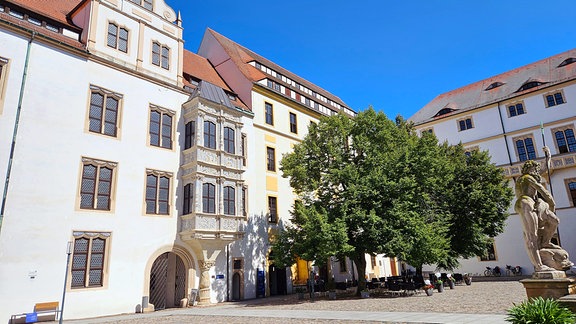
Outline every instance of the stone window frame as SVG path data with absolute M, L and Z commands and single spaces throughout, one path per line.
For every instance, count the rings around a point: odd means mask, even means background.
M 570 205 L 572 207 L 576 207 L 576 189 L 575 187 L 575 192 L 573 197 L 572 192 L 570 189 L 570 183 L 575 183 L 576 185 L 576 178 L 566 178 L 568 179 L 564 179 L 565 188 L 567 193 L 567 197 Z
M 171 216 L 173 207 L 173 190 L 174 176 L 172 172 L 163 171 L 152 169 L 146 169 L 145 174 L 144 185 L 143 214 L 147 216 Z M 168 189 L 167 208 L 167 213 L 162 213 L 159 208 L 160 194 L 160 183 L 158 180 L 161 178 L 167 178 L 169 187 Z M 157 179 L 155 196 L 154 198 L 155 204 L 155 208 L 154 212 L 148 212 L 148 203 L 151 199 L 147 198 L 147 190 L 149 186 L 148 181 L 148 176 L 155 176 Z
M 129 52 L 129 46 L 130 30 L 125 26 L 114 21 L 109 20 L 108 23 L 108 27 L 106 30 L 106 44 L 107 46 L 123 53 L 128 54 Z M 110 27 L 111 25 L 115 26 L 117 30 L 116 32 L 115 39 L 115 43 L 113 47 L 109 42 L 111 36 L 112 36 L 110 32 Z M 120 47 L 121 41 L 125 40 L 121 38 L 120 31 L 123 30 L 126 32 L 126 36 L 125 43 L 126 50 L 122 50 Z
M 69 247 L 72 256 L 71 258 L 69 270 L 69 278 L 66 284 L 68 290 L 95 289 L 105 289 L 108 285 L 108 274 L 111 239 L 111 232 L 74 231 L 72 240 Z M 93 242 L 97 239 L 104 240 L 104 247 L 102 253 L 102 267 L 95 267 L 91 265 L 96 258 L 92 258 L 93 253 L 99 253 L 93 251 Z M 86 253 L 77 250 L 77 242 L 82 239 L 86 239 L 89 240 L 88 247 Z M 90 274 L 94 271 L 99 271 L 101 280 L 95 284 L 90 284 Z M 82 275 L 83 281 L 82 285 L 73 285 L 75 276 L 77 277 L 78 275 Z M 85 259 L 84 266 L 80 266 L 81 259 Z M 87 255 L 84 257 L 79 257 L 83 255 Z
M 534 138 L 533 134 L 527 134 L 523 135 L 512 138 L 512 142 L 515 152 L 517 160 L 517 162 L 524 162 L 528 160 L 531 160 L 527 151 L 527 159 L 522 161 L 520 159 L 520 154 L 519 154 L 516 142 L 520 140 L 526 141 L 524 140 L 528 138 L 532 140 L 534 148 L 534 152 L 535 156 L 534 159 L 538 159 L 539 158 L 538 151 L 536 148 L 536 142 Z M 525 142 L 524 145 L 525 147 Z
M 222 211 L 224 215 L 233 216 L 237 215 L 236 214 L 236 209 L 237 211 L 236 205 L 237 201 L 236 196 L 237 192 L 235 187 L 231 185 L 224 185 L 222 189 L 222 195 L 223 211 Z
M 505 105 L 506 110 L 508 118 L 518 117 L 518 116 L 522 115 L 527 114 L 527 111 L 526 106 L 523 100 L 519 100 L 517 101 L 513 101 L 506 104 Z M 521 103 L 523 112 L 522 114 L 518 114 L 517 109 L 518 109 L 517 105 Z M 516 114 L 514 115 L 511 114 L 510 109 L 513 105 Z
M 434 128 L 432 127 L 426 127 L 428 128 L 424 128 L 420 130 L 420 136 L 423 136 L 424 133 L 436 134 L 434 132 Z
M 96 85 L 90 84 L 88 92 L 86 109 L 85 132 L 87 133 L 105 136 L 104 137 L 120 139 L 122 121 L 123 103 L 123 95 L 121 94 Z M 115 134 L 110 134 L 106 133 L 106 118 L 108 98 L 112 98 L 117 101 L 116 118 L 114 122 L 115 128 Z M 99 94 L 103 96 L 103 102 L 102 107 L 95 106 L 93 107 L 101 108 L 100 125 L 101 126 L 99 131 L 92 129 L 91 120 L 95 119 L 93 114 L 91 112 L 93 104 L 93 100 L 92 96 L 95 94 Z
M 483 261 L 483 256 L 478 256 L 478 260 L 481 262 L 489 262 L 498 261 L 498 255 L 496 247 L 495 240 L 490 238 L 492 246 L 493 255 L 491 258 L 489 251 L 489 248 L 487 248 L 486 252 L 488 252 L 487 254 L 488 254 L 487 258 L 484 260 Z
M 556 89 L 551 91 L 547 92 L 542 95 L 544 102 L 546 108 L 550 108 L 553 107 L 567 103 L 565 94 L 564 93 L 563 89 Z M 554 105 L 550 105 L 547 96 L 553 96 L 554 101 Z M 562 101 L 562 103 L 557 103 L 556 100 L 556 94 L 560 94 Z
M 78 181 L 78 190 L 76 200 L 75 209 L 78 211 L 84 211 L 97 212 L 112 213 L 115 211 L 116 193 L 116 188 L 118 163 L 116 162 L 107 161 L 88 157 L 82 157 L 79 170 Z M 97 208 L 90 208 L 82 207 L 82 185 L 84 181 L 84 167 L 87 165 L 93 165 L 97 167 L 97 173 L 99 176 L 101 168 L 108 168 L 112 170 L 112 174 L 110 186 L 109 201 L 109 206 L 107 209 Z M 100 180 L 98 176 L 95 184 L 93 206 L 97 206 L 98 200 L 98 187 L 100 184 Z
M 170 60 L 170 51 L 171 53 L 170 47 L 165 44 L 162 44 L 160 41 L 154 40 L 151 45 L 151 64 L 162 68 L 166 70 L 170 70 L 171 63 Z M 157 46 L 157 50 L 155 50 L 156 48 Z
M 148 134 L 147 141 L 149 146 L 173 151 L 175 148 L 174 142 L 175 140 L 175 135 L 177 120 L 177 115 L 175 111 L 157 105 L 151 104 L 149 105 L 148 122 Z M 158 138 L 158 145 L 152 143 L 152 115 L 153 111 L 160 114 L 160 120 Z M 164 134 L 163 129 L 164 116 L 170 116 L 171 118 L 170 130 L 169 137 Z M 164 145 L 165 143 L 165 139 L 168 139 L 169 143 L 168 147 Z
M 2 57 L 0 57 L 0 115 L 2 115 L 3 111 L 3 107 L 6 94 L 5 95 L 7 80 L 7 76 L 9 72 L 10 64 L 10 60 L 6 58 Z
M 463 117 L 456 120 L 458 129 L 459 133 L 460 132 L 468 130 L 475 128 L 475 126 L 474 121 L 472 116 L 465 116 L 467 117 Z M 464 126 L 467 128 L 462 129 L 460 124 L 463 120 L 466 125 L 466 120 L 470 120 L 470 127 L 467 125 Z
M 217 213 L 218 206 L 217 189 L 218 188 L 217 184 L 211 181 L 207 181 L 202 183 L 202 213 L 207 214 L 213 215 Z M 212 186 L 214 192 L 213 195 L 210 195 L 210 186 Z M 211 208 L 210 202 L 213 202 L 213 211 Z M 208 194 L 205 193 L 205 188 L 208 188 Z
M 557 153 L 560 154 L 574 152 L 576 152 L 576 151 L 570 151 L 570 146 L 566 137 L 565 131 L 569 129 L 573 131 L 576 137 L 576 130 L 573 123 L 568 125 L 566 125 L 550 129 L 551 134 L 556 150 Z M 567 152 L 561 152 L 556 136 L 556 132 L 557 132 L 560 131 L 564 133 L 564 137 L 566 141 L 566 145 L 568 150 Z

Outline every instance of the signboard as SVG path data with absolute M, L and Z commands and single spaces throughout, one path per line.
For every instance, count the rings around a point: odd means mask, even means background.
M 216 277 L 216 279 L 223 279 L 226 277 L 222 274 L 217 274 Z
M 25 323 L 36 323 L 38 320 L 36 311 L 32 313 L 26 313 Z

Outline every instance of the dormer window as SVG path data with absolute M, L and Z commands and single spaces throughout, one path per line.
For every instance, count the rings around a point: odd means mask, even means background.
M 558 67 L 562 67 L 576 62 L 576 58 L 572 57 L 565 59 L 563 62 L 558 65 Z
M 456 110 L 452 108 L 446 107 L 437 112 L 439 113 L 433 116 L 436 117 L 437 117 L 448 114 Z
M 151 11 L 153 10 L 153 0 L 130 0 L 130 1 L 143 7 Z
M 522 85 L 516 92 L 520 92 L 545 84 L 545 82 L 535 81 L 529 81 Z
M 493 89 L 501 86 L 505 84 L 501 82 L 494 82 L 488 86 L 485 90 L 486 91 L 491 90 Z

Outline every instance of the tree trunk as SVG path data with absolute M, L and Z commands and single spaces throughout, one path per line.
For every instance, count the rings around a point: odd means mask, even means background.
M 356 293 L 356 297 L 361 295 L 361 291 L 366 289 L 366 260 L 363 254 L 359 256 L 354 256 L 352 259 L 353 261 L 356 265 L 358 273 L 358 285 Z
M 423 266 L 421 265 L 417 266 L 415 266 L 416 272 L 416 276 L 418 277 L 422 277 L 422 270 Z

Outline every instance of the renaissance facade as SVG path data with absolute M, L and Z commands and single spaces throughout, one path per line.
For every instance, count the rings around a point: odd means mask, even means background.
M 526 160 L 535 160 L 541 164 L 542 180 L 556 200 L 556 213 L 560 220 L 556 241 L 572 255 L 576 255 L 576 238 L 572 234 L 576 228 L 576 142 L 574 133 L 576 117 L 576 52 L 574 49 L 440 95 L 429 103 L 410 118 L 419 132 L 432 132 L 442 141 L 452 144 L 462 143 L 467 150 L 487 150 L 494 164 L 500 167 L 513 188 L 517 178 L 521 176 L 521 167 Z M 533 267 L 525 251 L 521 219 L 511 205 L 509 210 L 510 214 L 503 233 L 494 239 L 493 246 L 482 256 L 461 261 L 461 272 L 482 274 L 486 266 L 493 267 L 522 266 L 524 274 L 532 274 Z M 546 167 L 544 145 L 551 151 L 551 166 Z
M 31 312 L 37 302 L 60 302 L 65 290 L 65 319 L 81 318 L 183 306 L 183 303 L 211 303 L 292 293 L 292 283 L 307 280 L 310 263 L 303 260 L 292 268 L 278 269 L 271 262 L 270 242 L 289 218 L 295 195 L 279 170 L 279 159 L 306 135 L 308 125 L 323 116 L 341 113 L 353 117 L 356 113 L 335 96 L 211 30 L 207 30 L 198 55 L 184 49 L 182 18 L 162 0 L 91 0 L 36 2 L 14 0 L 0 2 L 0 147 L 0 173 L 4 175 L 0 223 L 0 318 L 8 320 L 11 315 Z M 379 276 L 396 271 L 395 263 L 380 257 L 371 272 Z M 347 259 L 334 276 L 341 281 L 354 279 L 354 268 Z

